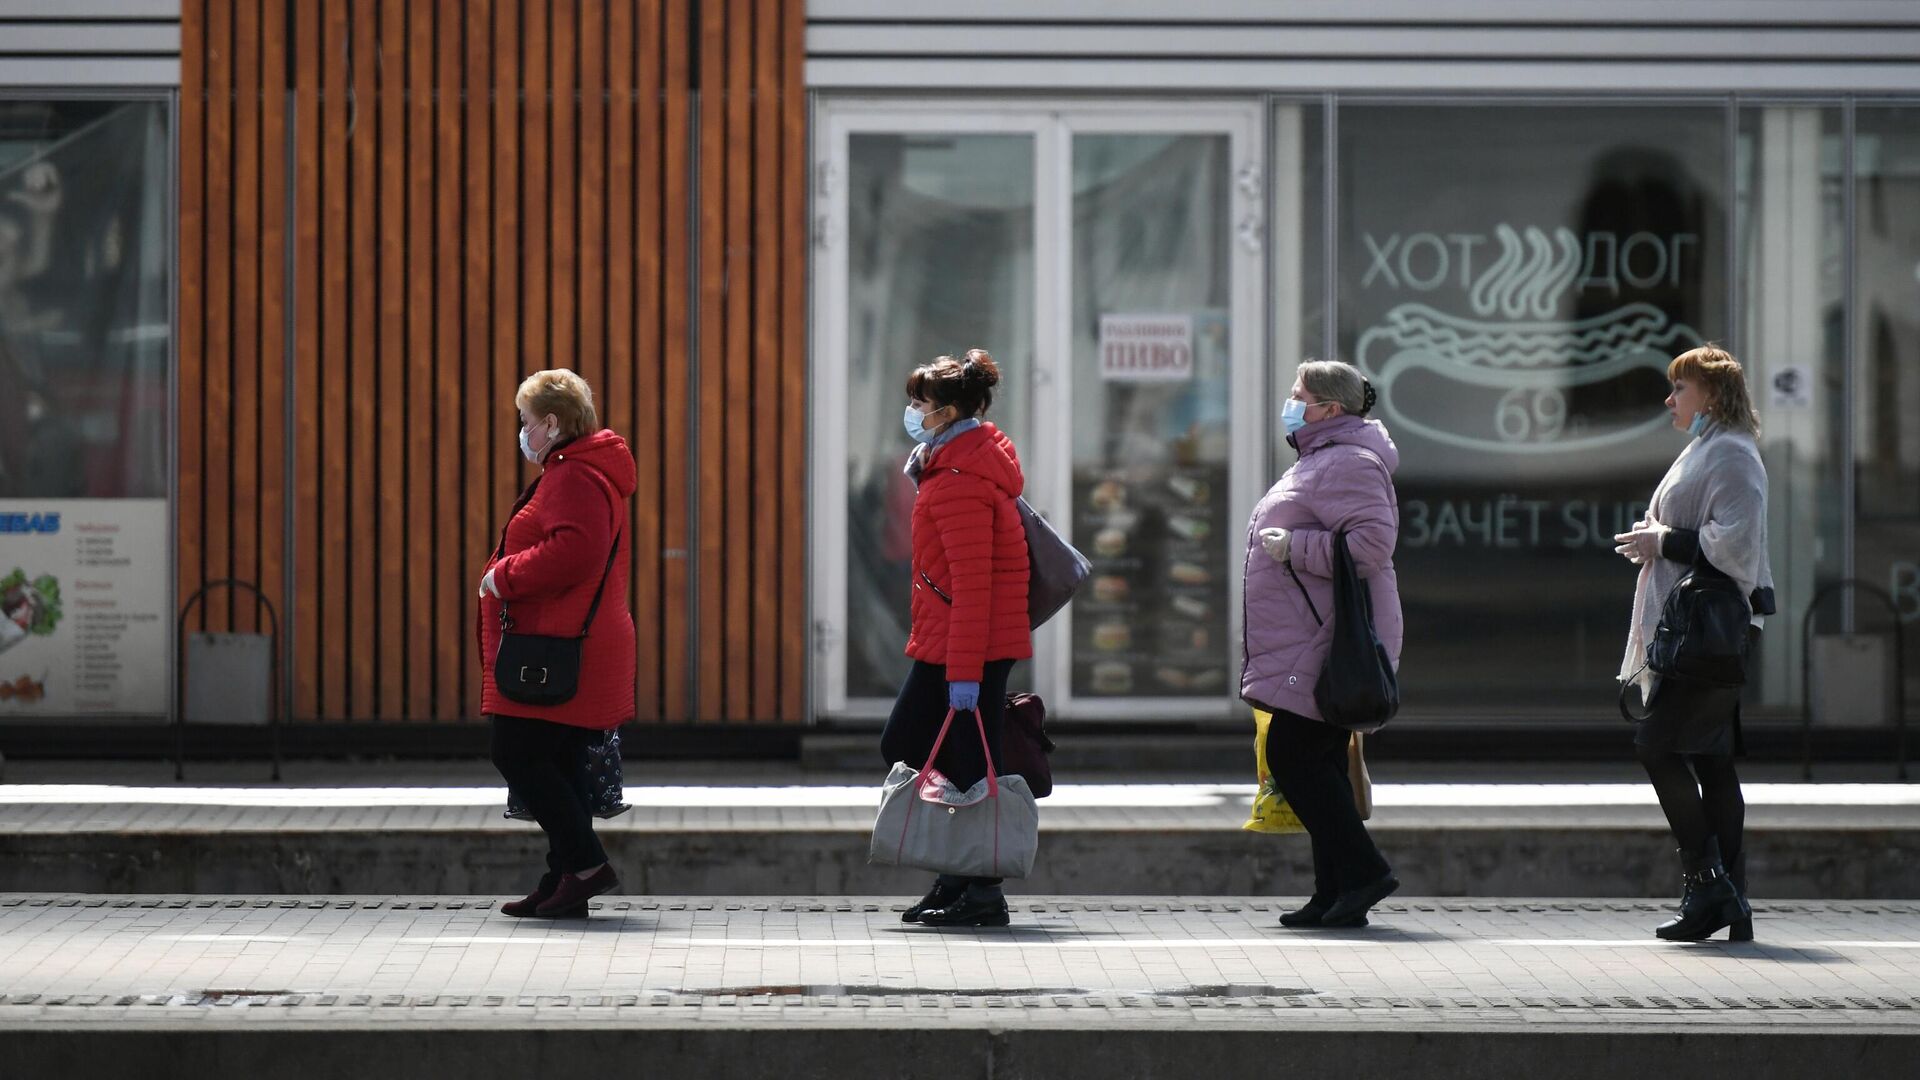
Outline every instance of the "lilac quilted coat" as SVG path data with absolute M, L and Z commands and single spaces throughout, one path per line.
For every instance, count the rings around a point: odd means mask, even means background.
M 1330 616 L 1333 602 L 1332 569 L 1334 532 L 1343 530 L 1360 573 L 1370 587 L 1376 633 L 1398 669 L 1403 635 L 1403 621 L 1392 555 L 1397 542 L 1399 515 L 1392 475 L 1400 458 L 1382 423 L 1343 415 L 1306 426 L 1293 437 L 1300 458 L 1256 506 L 1248 527 L 1244 577 L 1242 698 L 1259 707 L 1277 708 L 1316 720 L 1321 718 L 1312 694 L 1328 651 L 1331 628 L 1318 625 L 1292 575 L 1265 552 L 1258 535 L 1263 528 L 1290 529 L 1290 564 L 1323 618 Z

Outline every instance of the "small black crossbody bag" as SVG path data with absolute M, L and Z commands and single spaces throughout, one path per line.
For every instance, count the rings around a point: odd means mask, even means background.
M 600 582 L 578 636 L 564 637 L 512 633 L 513 622 L 507 602 L 502 601 L 499 616 L 502 633 L 494 667 L 494 683 L 504 697 L 517 703 L 547 706 L 562 704 L 571 699 L 578 690 L 583 644 L 602 598 L 607 578 L 618 549 L 620 532 L 617 528 Z M 504 531 L 499 551 L 504 552 Z

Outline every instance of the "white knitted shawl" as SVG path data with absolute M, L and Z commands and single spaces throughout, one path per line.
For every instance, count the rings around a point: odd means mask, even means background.
M 1767 553 L 1767 475 L 1754 437 L 1743 432 L 1723 429 L 1716 424 L 1684 448 L 1654 491 L 1645 519 L 1648 523 L 1697 530 L 1704 559 L 1737 581 L 1743 595 L 1773 584 Z M 1688 565 L 1658 557 L 1641 566 L 1637 579 L 1630 632 L 1618 679 L 1632 678 L 1646 662 L 1646 645 L 1654 637 L 1666 596 L 1688 569 Z

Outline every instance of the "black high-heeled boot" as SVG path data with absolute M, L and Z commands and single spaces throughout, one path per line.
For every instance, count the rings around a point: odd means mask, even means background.
M 1754 940 L 1753 925 L 1747 879 L 1747 854 L 1743 849 L 1727 863 L 1727 875 L 1741 898 L 1746 915 L 1730 924 L 1729 931 L 1729 941 L 1745 942 Z
M 1751 917 L 1750 909 L 1728 876 L 1721 860 L 1717 839 L 1709 837 L 1700 852 L 1679 851 L 1686 871 L 1679 915 L 1656 928 L 1656 936 L 1662 940 L 1685 941 L 1705 940 L 1719 930 Z

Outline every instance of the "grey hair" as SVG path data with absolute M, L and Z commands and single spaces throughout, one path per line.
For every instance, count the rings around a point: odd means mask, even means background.
M 1371 409 L 1374 396 L 1370 386 L 1357 368 L 1345 362 L 1328 360 L 1309 360 L 1301 363 L 1295 371 L 1302 388 L 1320 400 L 1339 403 L 1347 415 L 1364 416 Z

